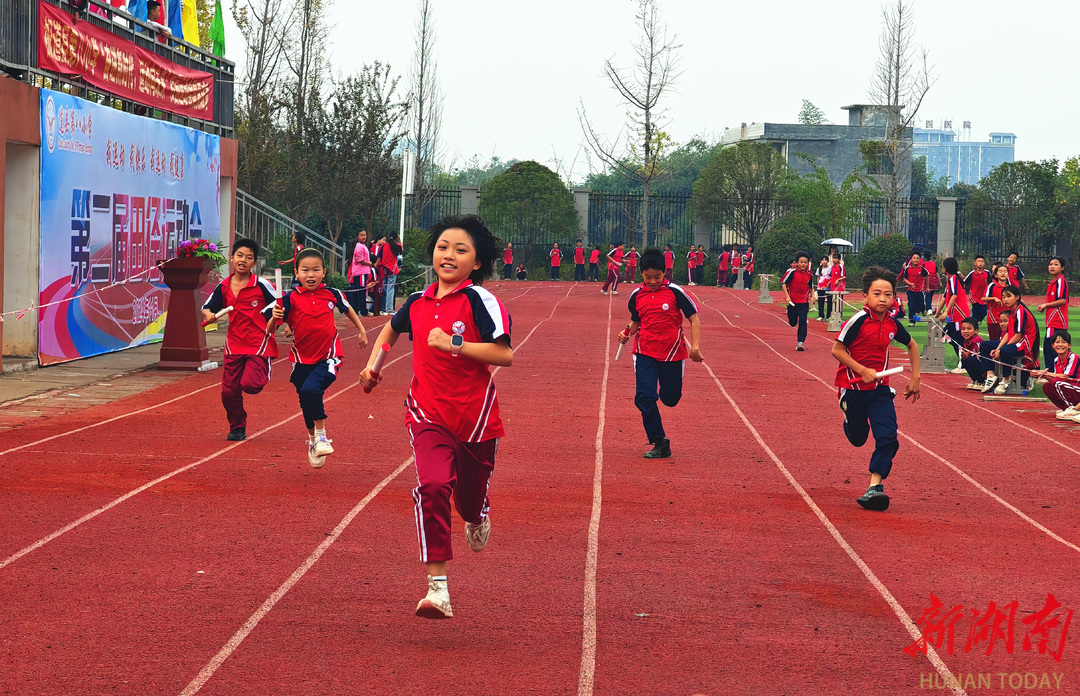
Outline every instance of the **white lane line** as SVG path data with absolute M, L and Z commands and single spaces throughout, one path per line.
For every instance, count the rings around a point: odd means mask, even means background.
M 1075 551 L 1080 552 L 1080 546 L 1069 541 L 1052 531 L 987 488 L 964 471 L 936 453 L 927 448 L 898 428 L 898 435 L 947 466 L 968 482 L 1029 524 L 1058 542 Z M 767 342 L 759 337 L 751 331 L 734 325 L 722 311 L 705 303 L 701 304 L 719 313 L 729 325 L 752 336 L 775 353 L 779 357 L 793 366 L 831 389 L 836 389 L 817 375 L 809 371 L 778 352 Z
M 314 565 L 325 551 L 344 531 L 360 511 L 387 485 L 403 472 L 415 460 L 410 457 L 371 491 L 363 500 L 346 515 L 330 535 L 315 550 L 295 572 L 267 599 L 188 685 L 179 696 L 191 696 L 199 691 L 258 624 L 272 609 L 276 604 Z M 528 341 L 539 327 L 553 317 L 558 306 L 571 294 L 572 287 L 563 298 L 553 306 L 548 317 L 538 322 L 518 346 L 518 351 Z
M 592 508 L 589 527 L 584 583 L 582 653 L 577 696 L 593 696 L 597 642 L 596 637 L 596 582 L 598 558 L 598 535 L 601 516 L 603 464 L 603 445 L 607 389 L 610 365 L 612 298 L 609 294 L 607 322 L 605 332 L 604 368 L 601 386 L 598 423 L 595 442 L 595 459 L 592 498 Z
M 847 541 L 766 443 L 759 433 L 720 382 L 707 362 L 702 363 L 727 401 L 764 451 L 772 460 L 791 486 L 795 489 L 835 540 L 891 608 L 914 641 L 922 639 L 922 632 L 891 593 Z M 932 646 L 927 645 L 927 657 L 947 684 L 951 685 L 951 691 L 958 696 L 966 695 L 965 691 L 957 684 L 954 676 Z
M 213 459 L 293 420 L 300 418 L 303 414 L 297 413 L 259 431 L 245 441 L 236 442 L 194 462 L 174 470 L 151 481 L 121 496 L 44 537 L 0 561 L 0 570 L 17 560 L 92 519 L 124 502 L 134 496 L 156 485 Z M 356 382 L 347 386 L 326 398 L 327 403 L 347 391 L 360 384 Z M 411 351 L 389 362 L 385 368 L 410 355 Z
M 199 691 L 202 687 L 282 598 L 294 587 L 348 527 L 353 520 L 384 488 L 407 468 L 414 460 L 410 457 L 386 477 L 359 502 L 338 524 L 333 531 L 291 575 L 273 592 L 187 686 L 179 696 L 191 696 Z

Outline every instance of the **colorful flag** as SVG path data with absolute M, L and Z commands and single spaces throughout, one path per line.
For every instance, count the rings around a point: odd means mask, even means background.
M 200 46 L 200 40 L 198 23 L 195 0 L 181 0 L 182 4 L 182 14 L 183 36 L 184 40 L 193 45 Z
M 173 37 L 177 39 L 184 39 L 181 0 L 167 0 L 167 25 Z
M 146 0 L 129 0 L 127 12 L 137 19 L 145 22 L 148 18 L 148 9 Z
M 225 41 L 221 0 L 216 0 L 215 13 L 209 29 L 209 37 L 212 42 L 212 50 L 213 54 L 223 58 L 225 54 Z

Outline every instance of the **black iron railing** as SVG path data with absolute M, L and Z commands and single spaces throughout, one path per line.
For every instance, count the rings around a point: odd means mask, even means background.
M 209 121 L 171 113 L 110 93 L 104 89 L 88 84 L 78 76 L 57 74 L 41 69 L 38 63 L 38 0 L 0 0 L 0 69 L 15 78 L 39 86 L 60 90 L 95 101 L 113 103 L 124 110 L 158 118 L 226 137 L 232 137 L 234 121 L 234 64 L 186 42 L 172 38 L 164 43 L 157 41 L 157 32 L 151 25 L 137 20 L 126 12 L 94 0 L 88 0 L 100 13 L 87 11 L 79 13 L 80 20 L 89 22 L 183 67 L 210 73 L 214 78 L 213 118 Z M 67 12 L 73 11 L 68 0 L 46 0 L 51 4 Z

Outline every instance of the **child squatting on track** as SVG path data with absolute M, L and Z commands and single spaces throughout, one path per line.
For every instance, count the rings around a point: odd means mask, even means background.
M 639 261 L 643 283 L 632 292 L 628 302 L 631 322 L 616 338 L 624 345 L 631 336 L 637 336 L 633 350 L 636 378 L 635 406 L 641 411 L 643 423 L 652 450 L 643 455 L 647 458 L 665 458 L 671 456 L 670 442 L 665 433 L 657 403 L 658 397 L 667 407 L 674 407 L 681 399 L 685 357 L 700 363 L 703 359 L 700 349 L 700 321 L 695 303 L 681 288 L 666 279 L 664 257 L 658 248 L 645 249 Z M 688 354 L 682 327 L 684 314 L 690 322 L 690 348 Z
M 912 374 L 904 390 L 904 397 L 918 401 L 920 387 L 919 346 L 899 321 L 889 315 L 896 290 L 896 275 L 884 268 L 871 265 L 863 274 L 862 281 L 866 302 L 865 307 L 846 322 L 833 345 L 832 354 L 840 363 L 834 383 L 838 388 L 840 409 L 845 413 L 844 432 L 851 444 L 861 448 L 872 431 L 875 441 L 875 448 L 870 460 L 870 487 L 857 501 L 864 509 L 883 511 L 889 507 L 889 497 L 884 493 L 883 480 L 889 476 L 894 456 L 899 449 L 896 414 L 894 402 L 895 392 L 889 385 L 889 377 L 881 378 L 877 373 L 889 368 L 888 346 L 894 340 L 908 349 Z
M 482 219 L 475 215 L 452 215 L 432 227 L 427 246 L 438 280 L 423 291 L 412 293 L 381 332 L 359 382 L 368 389 L 382 380 L 370 372 L 383 343 L 393 345 L 401 334 L 408 333 L 413 343 L 413 375 L 406 401 L 405 423 L 411 437 L 418 483 L 413 492 L 421 561 L 427 566 L 428 592 L 416 608 L 416 616 L 439 619 L 453 617 L 448 590 L 446 568 L 453 555 L 451 544 L 451 499 L 465 523 L 465 536 L 470 549 L 477 553 L 487 545 L 491 527 L 487 494 L 499 438 L 505 435 L 490 365 L 509 367 L 513 361 L 510 317 L 501 302 L 479 284 L 492 273 L 499 246 Z
M 359 332 L 358 342 L 361 349 L 367 346 L 367 336 L 360 319 L 340 291 L 326 286 L 323 282 L 326 272 L 325 262 L 319 251 L 306 249 L 297 254 L 296 263 L 298 285 L 269 308 L 273 315 L 266 330 L 272 334 L 278 323 L 284 322 L 291 328 L 294 344 L 290 355 L 293 365 L 290 381 L 296 388 L 308 434 L 308 460 L 312 467 L 321 468 L 325 462 L 325 457 L 334 451 L 325 429 L 324 393 L 336 379 L 338 368 L 342 361 L 343 347 L 334 320 L 334 309 L 346 315 Z
M 234 308 L 228 315 L 228 324 L 224 350 L 221 398 L 229 424 L 228 441 L 246 440 L 247 413 L 244 408 L 244 394 L 259 394 L 269 381 L 272 361 L 279 355 L 272 331 L 268 331 L 266 318 L 259 312 L 277 301 L 273 285 L 252 272 L 258 258 L 259 246 L 254 240 L 241 238 L 234 242 L 230 259 L 232 273 L 218 284 L 202 307 L 203 318 L 207 321 L 216 321 L 216 313 L 228 307 Z

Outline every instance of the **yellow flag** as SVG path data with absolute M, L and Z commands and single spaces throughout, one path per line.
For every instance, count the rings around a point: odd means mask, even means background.
M 196 46 L 200 46 L 200 42 L 198 22 L 196 8 L 196 0 L 182 0 L 182 8 L 183 39 L 187 42 Z

